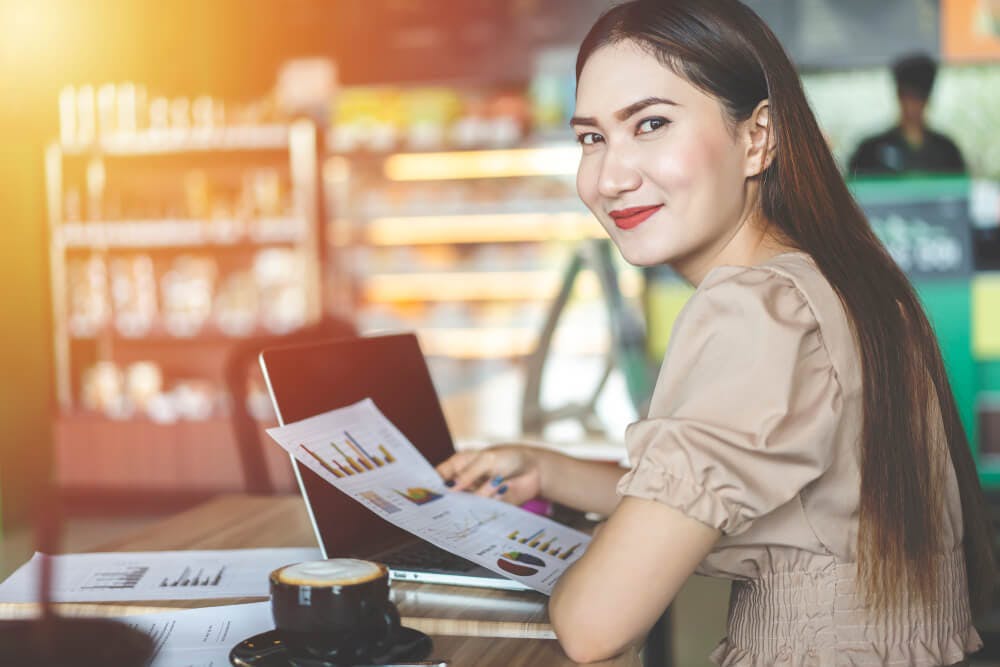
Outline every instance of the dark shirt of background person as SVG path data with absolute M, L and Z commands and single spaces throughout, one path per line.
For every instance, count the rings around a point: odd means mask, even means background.
M 865 139 L 851 157 L 848 170 L 850 174 L 898 174 L 906 172 L 933 172 L 960 173 L 966 171 L 965 163 L 960 151 L 953 141 L 946 136 L 930 129 L 926 124 L 925 113 L 938 67 L 933 59 L 923 54 L 914 54 L 896 61 L 892 67 L 899 103 L 899 120 L 897 125 L 880 134 Z

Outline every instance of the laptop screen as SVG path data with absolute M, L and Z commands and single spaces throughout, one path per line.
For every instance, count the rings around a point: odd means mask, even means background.
M 263 350 L 259 358 L 282 422 L 286 424 L 355 403 L 369 396 L 377 406 L 434 466 L 454 453 L 454 446 L 424 358 L 414 333 L 340 339 Z M 328 556 L 357 555 L 412 538 L 409 534 L 381 519 L 308 469 L 294 461 L 325 552 Z

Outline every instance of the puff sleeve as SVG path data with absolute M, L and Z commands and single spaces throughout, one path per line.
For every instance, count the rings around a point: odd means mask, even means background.
M 730 536 L 746 531 L 754 520 L 787 503 L 831 466 L 838 417 L 842 411 L 842 393 L 814 313 L 804 295 L 789 278 L 765 268 L 721 267 L 712 271 L 689 301 L 676 322 L 650 405 L 649 418 L 630 424 L 625 437 L 632 467 L 618 483 L 618 494 L 660 501 Z

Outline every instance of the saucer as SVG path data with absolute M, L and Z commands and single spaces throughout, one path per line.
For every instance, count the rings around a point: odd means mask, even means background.
M 357 662 L 346 663 L 329 661 L 318 658 L 293 658 L 289 656 L 280 631 L 272 630 L 251 637 L 234 646 L 229 655 L 230 664 L 239 667 L 349 667 Z M 429 636 L 415 629 L 400 626 L 395 635 L 393 645 L 381 654 L 365 656 L 361 663 L 375 665 L 403 661 L 416 661 L 425 659 L 431 652 L 433 645 Z

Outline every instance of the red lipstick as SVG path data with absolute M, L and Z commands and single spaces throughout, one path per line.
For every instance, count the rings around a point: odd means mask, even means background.
M 636 227 L 660 209 L 664 205 L 660 204 L 661 205 L 636 207 L 610 211 L 610 215 L 618 228 L 626 230 Z

